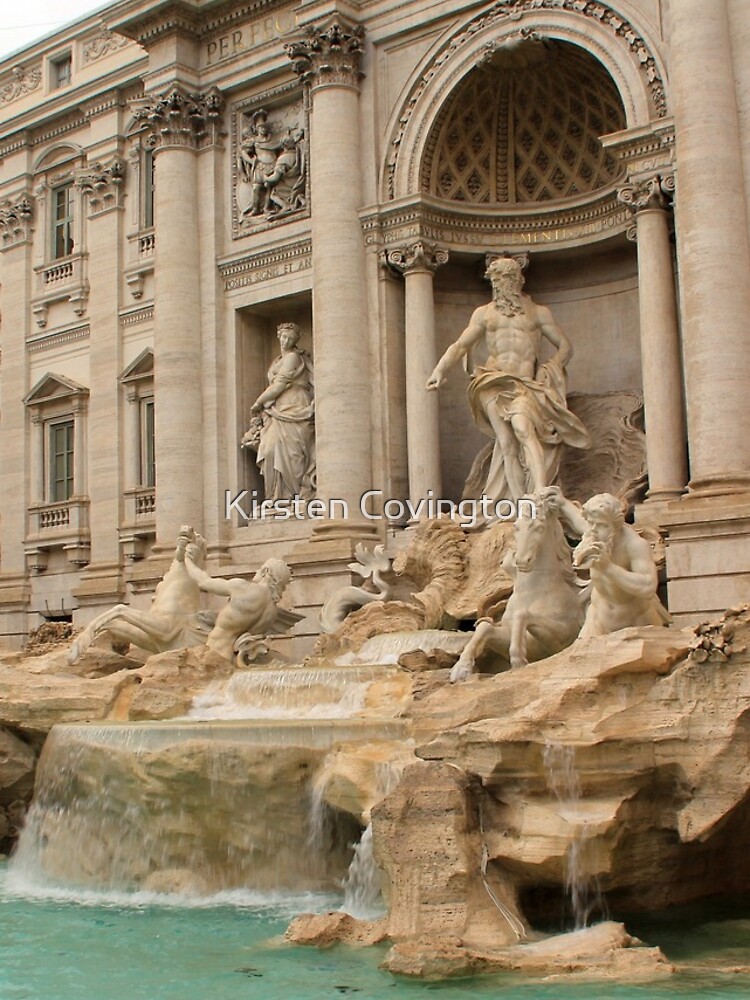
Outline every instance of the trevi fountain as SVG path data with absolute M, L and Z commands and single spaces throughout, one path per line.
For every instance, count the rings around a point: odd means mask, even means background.
M 750 694 L 750 614 L 744 605 L 689 630 L 675 627 L 661 599 L 663 548 L 658 532 L 632 522 L 633 505 L 643 489 L 644 437 L 628 394 L 568 402 L 564 374 L 572 349 L 548 310 L 522 293 L 522 260 L 498 256 L 487 268 L 494 295 L 441 358 L 423 391 L 438 392 L 455 364 L 483 348 L 467 390 L 474 420 L 491 440 L 474 464 L 465 496 L 485 498 L 485 512 L 468 526 L 457 515 L 414 518 L 397 549 L 359 544 L 348 585 L 333 591 L 320 611 L 320 638 L 304 662 L 292 662 L 274 644 L 300 618 L 288 601 L 289 567 L 272 557 L 250 578 L 217 578 L 205 570 L 206 544 L 194 524 L 180 528 L 170 565 L 146 610 L 117 604 L 75 634 L 43 627 L 24 652 L 3 651 L 0 661 L 0 838 L 11 859 L 2 867 L 3 997 L 136 997 L 411 997 L 436 987 L 444 997 L 634 998 L 747 996 L 750 980 L 746 894 L 750 880 L 748 709 Z M 256 451 L 271 499 L 297 498 L 314 479 L 310 361 L 297 347 L 295 324 L 280 324 L 280 349 L 242 445 Z M 31 926 L 49 939 L 57 993 L 19 943 Z M 502 498 L 518 509 L 515 518 L 494 516 Z

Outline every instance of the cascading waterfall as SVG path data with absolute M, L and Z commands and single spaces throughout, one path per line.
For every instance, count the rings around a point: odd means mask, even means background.
M 372 823 L 369 823 L 362 834 L 360 841 L 355 845 L 354 854 L 344 885 L 345 894 L 342 910 L 355 917 L 365 919 L 382 913 L 382 904 L 380 871 L 374 859 Z
M 338 744 L 402 737 L 404 725 L 396 720 L 373 721 L 357 719 L 269 723 L 191 722 L 75 725 L 56 726 L 51 732 L 39 764 L 35 799 L 12 866 L 18 880 L 118 890 L 162 889 L 212 893 L 234 889 L 317 891 L 338 886 L 348 864 L 357 822 L 340 812 L 313 850 L 309 842 L 307 794 L 330 749 Z
M 341 908 L 350 915 L 365 919 L 382 915 L 384 908 L 381 890 L 381 874 L 374 857 L 373 848 L 373 830 L 371 820 L 364 830 L 359 841 L 354 847 L 354 854 L 344 883 L 345 897 Z M 378 764 L 375 770 L 376 778 L 377 802 L 391 792 L 400 779 L 402 768 L 389 761 Z
M 368 665 L 352 667 L 299 667 L 280 669 L 265 668 L 238 672 L 228 679 L 214 683 L 195 699 L 188 717 L 195 720 L 284 719 L 317 719 L 350 718 L 360 714 L 366 709 L 368 692 L 373 685 L 397 676 L 397 671 L 387 666 Z
M 575 761 L 575 747 L 550 741 L 544 746 L 543 761 L 549 789 L 559 804 L 559 815 L 567 822 L 575 823 L 575 831 L 566 855 L 565 864 L 565 886 L 577 930 L 587 927 L 594 912 L 606 915 L 606 909 L 597 878 L 590 875 L 587 860 L 588 833 L 587 828 L 587 817 L 581 809 L 582 797 L 580 780 Z

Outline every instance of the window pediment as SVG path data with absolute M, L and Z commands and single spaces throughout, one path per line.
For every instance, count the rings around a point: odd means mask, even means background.
M 56 403 L 66 400 L 73 401 L 89 395 L 89 389 L 69 378 L 52 373 L 47 373 L 36 384 L 23 400 L 26 406 L 42 406 L 48 403 Z
M 148 378 L 152 378 L 154 373 L 154 358 L 153 349 L 149 347 L 143 350 L 125 369 L 119 377 L 119 381 L 124 384 L 140 381 Z

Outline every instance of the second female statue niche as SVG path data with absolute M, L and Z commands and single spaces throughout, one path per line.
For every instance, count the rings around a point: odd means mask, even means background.
M 266 501 L 289 500 L 297 496 L 304 500 L 312 499 L 315 494 L 315 448 L 313 364 L 309 354 L 297 346 L 301 335 L 300 327 L 294 323 L 281 323 L 276 330 L 282 352 L 273 361 L 268 371 L 268 386 L 258 397 L 251 408 L 251 424 L 241 443 L 242 447 L 255 451 L 257 464 L 264 481 Z

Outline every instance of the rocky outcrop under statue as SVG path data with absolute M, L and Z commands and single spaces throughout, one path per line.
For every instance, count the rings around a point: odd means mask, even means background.
M 464 975 L 484 969 L 522 967 L 536 928 L 556 923 L 565 904 L 573 926 L 602 918 L 603 909 L 622 915 L 750 889 L 750 761 L 747 754 L 750 699 L 750 617 L 746 608 L 729 612 L 718 622 L 691 632 L 644 626 L 582 641 L 548 659 L 457 687 L 437 687 L 412 706 L 418 762 L 406 768 L 400 785 L 372 809 L 375 858 L 384 873 L 390 910 L 385 932 L 394 944 L 385 967 L 407 974 Z M 638 974 L 657 974 L 668 969 L 658 953 L 647 960 L 638 948 Z M 562 945 L 548 948 L 546 968 L 570 968 Z

